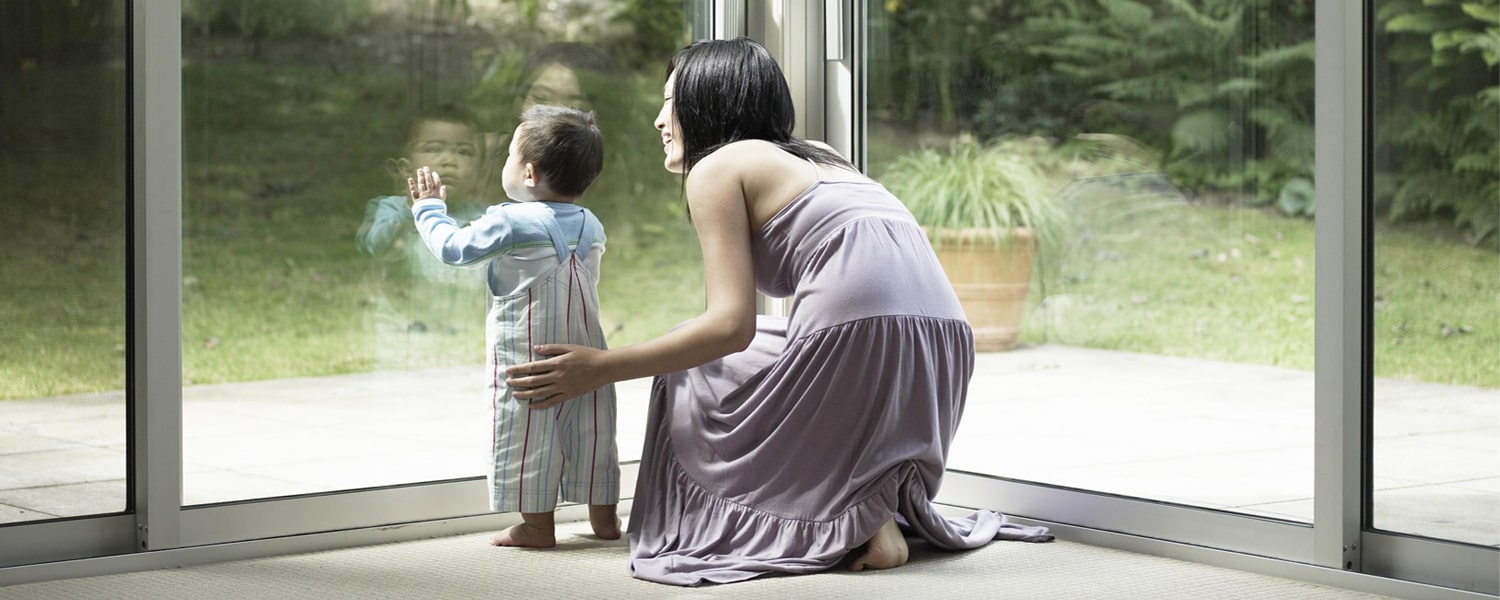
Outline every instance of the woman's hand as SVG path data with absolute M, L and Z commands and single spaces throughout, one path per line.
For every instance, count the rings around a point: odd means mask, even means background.
M 599 367 L 599 359 L 605 351 L 587 346 L 560 344 L 537 345 L 534 350 L 539 355 L 549 358 L 511 366 L 506 369 L 506 384 L 513 388 L 513 396 L 519 400 L 530 401 L 530 409 L 545 409 L 602 387 L 610 382 Z

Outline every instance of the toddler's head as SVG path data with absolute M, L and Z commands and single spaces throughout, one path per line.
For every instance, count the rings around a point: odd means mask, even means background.
M 470 197 L 476 193 L 476 186 L 484 158 L 484 146 L 482 134 L 475 118 L 464 110 L 449 105 L 435 110 L 423 112 L 411 120 L 406 130 L 405 143 L 402 156 L 392 162 L 391 169 L 404 189 L 404 180 L 416 169 L 426 165 L 439 174 L 450 198 L 459 197 Z
M 508 196 L 515 201 L 541 200 L 571 202 L 584 193 L 602 170 L 604 159 L 603 140 L 593 113 L 556 105 L 537 105 L 526 110 L 512 136 L 508 157 L 502 172 L 502 184 Z

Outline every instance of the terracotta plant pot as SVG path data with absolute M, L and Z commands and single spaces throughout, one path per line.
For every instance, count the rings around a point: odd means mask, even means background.
M 1015 347 L 1028 293 L 1036 247 L 1036 239 L 1033 230 L 1022 228 L 1006 230 L 986 229 L 940 229 L 929 228 L 927 232 L 934 245 L 939 260 L 960 301 L 974 334 L 977 352 L 1009 351 Z

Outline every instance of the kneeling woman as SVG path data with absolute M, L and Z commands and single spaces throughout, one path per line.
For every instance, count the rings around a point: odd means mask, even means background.
M 668 171 L 684 174 L 688 207 L 701 244 L 707 289 L 705 312 L 652 341 L 610 350 L 561 345 L 538 347 L 546 359 L 509 368 L 512 384 L 533 389 L 515 394 L 542 408 L 613 381 L 655 375 L 640 473 L 629 522 L 632 573 L 639 578 L 680 585 L 741 581 L 769 572 L 804 573 L 831 568 L 847 558 L 852 569 L 900 567 L 908 555 L 900 523 L 941 549 L 973 549 L 995 539 L 1050 540 L 1045 529 L 1009 524 L 998 514 L 982 510 L 964 519 L 944 519 L 932 506 L 961 414 L 975 358 L 971 330 L 924 233 L 901 202 L 826 146 L 791 137 L 795 113 L 784 75 L 764 47 L 743 39 L 695 42 L 672 56 L 658 118 Z M 756 317 L 756 289 L 771 297 L 792 297 L 789 319 Z

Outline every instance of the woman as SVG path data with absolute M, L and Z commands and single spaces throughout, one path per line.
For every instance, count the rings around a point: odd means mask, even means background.
M 544 407 L 614 381 L 656 374 L 638 483 L 629 525 L 632 572 L 639 578 L 682 585 L 739 581 L 769 572 L 802 573 L 830 568 L 849 555 L 851 569 L 900 567 L 908 553 L 897 518 L 939 548 L 975 548 L 997 538 L 1046 541 L 1046 529 L 1017 526 L 986 510 L 957 521 L 939 517 L 932 505 L 963 406 L 974 357 L 972 336 L 963 313 L 920 227 L 900 202 L 829 148 L 792 138 L 793 106 L 784 77 L 767 50 L 749 39 L 692 43 L 672 57 L 656 127 L 662 132 L 667 170 L 684 174 L 687 203 L 702 246 L 707 290 L 705 312 L 654 340 L 609 351 L 561 345 L 539 346 L 537 352 L 550 358 L 508 368 L 511 385 L 532 388 L 515 396 Z M 756 287 L 771 297 L 793 297 L 786 320 L 755 316 Z

